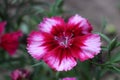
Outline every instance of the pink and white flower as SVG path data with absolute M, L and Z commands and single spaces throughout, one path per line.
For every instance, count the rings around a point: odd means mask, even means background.
M 100 46 L 101 46 L 100 37 L 98 34 L 93 34 L 91 33 L 92 29 L 92 27 L 88 20 L 78 15 L 75 15 L 70 18 L 67 23 L 60 17 L 44 18 L 42 22 L 38 25 L 39 29 L 39 31 L 34 31 L 29 35 L 28 40 L 27 49 L 30 55 L 37 60 L 41 60 L 41 59 L 47 63 L 50 67 L 58 71 L 66 71 L 71 70 L 75 65 L 76 67 L 77 61 L 75 60 L 79 59 L 81 61 L 83 61 L 94 58 L 94 56 L 98 54 L 99 53 L 101 49 Z
M 76 77 L 67 77 L 62 79 L 60 80 L 77 80 Z

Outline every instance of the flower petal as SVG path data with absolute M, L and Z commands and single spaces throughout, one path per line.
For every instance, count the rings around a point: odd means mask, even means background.
M 63 78 L 62 80 L 77 80 L 76 77 L 65 77 L 67 78 Z
M 20 31 L 16 31 L 18 32 L 5 33 L 7 34 L 2 35 L 1 40 L 1 44 L 0 44 L 2 48 L 6 50 L 10 55 L 13 55 L 16 51 L 19 45 L 19 39 L 18 41 L 19 37 L 23 36 L 22 35 L 22 32 Z
M 75 65 L 76 67 L 76 63 L 77 64 L 75 59 L 70 55 L 72 53 L 68 53 L 68 51 L 61 49 L 58 47 L 57 49 L 52 51 L 52 52 L 47 53 L 44 58 L 43 58 L 46 63 L 52 68 L 58 71 L 66 71 L 71 70 Z
M 78 31 L 81 31 L 82 34 L 86 34 L 91 32 L 92 31 L 92 27 L 90 23 L 89 24 L 88 20 L 82 17 L 77 14 L 76 15 L 71 17 L 68 22 L 68 25 L 71 26 L 72 24 L 73 27 L 78 26 L 80 30 Z
M 2 22 L 0 22 L 0 36 L 3 32 L 6 24 L 6 21 Z
M 12 80 L 16 80 L 19 79 L 19 78 L 21 74 L 22 73 L 18 70 L 16 70 L 12 72 L 11 75 Z
M 41 31 L 45 32 L 50 33 L 53 27 L 56 26 L 61 25 L 65 22 L 64 21 L 62 18 L 58 17 L 54 17 L 50 18 L 45 18 L 44 17 L 43 22 L 41 22 L 38 26 Z
M 29 78 L 30 74 L 30 71 L 29 71 L 25 69 L 17 69 L 13 71 L 12 71 L 11 75 L 10 75 L 12 80 L 20 80 Z
M 90 58 L 91 59 L 92 58 L 99 53 L 101 49 L 100 46 L 101 46 L 100 37 L 98 34 L 89 34 L 87 35 L 83 36 L 85 37 L 81 37 L 85 40 L 83 40 L 84 46 L 79 47 L 81 48 L 81 52 L 79 53 L 79 57 L 80 61 L 82 61 L 86 60 Z
M 32 32 L 31 33 L 28 38 L 28 42 L 27 49 L 31 56 L 36 59 L 39 60 L 42 58 L 45 53 L 45 47 L 42 46 L 43 42 L 43 37 L 41 33 L 39 32 L 34 31 Z

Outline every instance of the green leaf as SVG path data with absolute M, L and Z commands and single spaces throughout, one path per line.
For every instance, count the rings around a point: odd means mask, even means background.
M 39 6 L 34 6 L 33 9 L 35 11 L 35 15 L 42 13 L 44 13 L 45 12 L 43 8 Z
M 120 62 L 120 50 L 119 52 L 115 54 L 111 57 L 110 62 L 115 63 L 116 62 Z
M 113 65 L 113 69 L 119 72 L 120 72 L 120 68 L 118 68 L 114 66 Z
M 104 46 L 101 47 L 103 51 L 108 51 L 108 48 Z
M 11 80 L 11 77 L 7 75 L 4 76 L 5 80 Z
M 105 63 L 107 65 L 111 65 L 117 63 L 119 63 L 120 61 L 120 50 L 119 52 L 111 56 L 110 60 Z
M 38 66 L 44 63 L 42 62 L 38 62 L 40 63 L 37 63 L 31 66 L 34 67 Z
M 116 72 L 120 73 L 120 67 L 112 65 L 113 66 L 109 66 L 108 68 L 113 71 L 118 71 Z
M 51 4 L 50 11 L 50 16 L 57 15 L 63 12 L 62 8 L 63 4 L 63 0 L 56 0 L 54 4 L 52 6 Z
M 98 33 L 101 37 L 109 43 L 111 40 L 105 35 L 106 34 Z
M 107 22 L 105 18 L 103 18 L 102 23 L 102 28 L 101 32 L 103 33 L 105 28 L 106 28 Z
M 91 80 L 92 76 L 91 71 L 90 73 L 91 67 L 91 63 L 88 62 L 90 61 L 87 61 L 83 62 L 78 62 L 78 66 L 75 68 L 77 73 L 77 76 L 83 78 L 80 80 Z M 80 75 L 82 76 L 79 76 Z
M 116 47 L 117 43 L 117 38 L 115 37 L 110 43 L 108 46 L 108 50 L 111 51 Z
M 38 5 L 43 6 L 47 6 L 51 5 L 47 2 L 38 0 L 39 1 L 30 0 L 32 1 L 29 1 L 31 5 L 35 6 L 37 5 L 40 6 Z M 23 5 L 25 5 L 24 3 Z
M 60 8 L 60 6 L 61 8 L 63 4 L 63 0 L 56 0 L 56 6 Z
M 120 46 L 120 42 L 119 41 L 116 45 L 116 47 L 119 47 Z

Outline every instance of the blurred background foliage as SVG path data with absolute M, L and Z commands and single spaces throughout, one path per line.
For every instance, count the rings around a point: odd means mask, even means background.
M 50 16 L 49 17 L 51 16 L 60 15 L 63 13 L 62 4 L 63 6 L 63 1 L 61 0 L 55 0 L 57 1 L 50 4 L 49 2 L 36 0 L 1 0 L 0 3 L 0 20 L 4 20 L 7 21 L 7 30 L 5 31 L 9 31 L 7 32 L 18 29 L 19 28 L 23 30 L 25 34 L 26 33 L 27 33 L 33 29 L 35 29 L 35 27 L 33 26 L 35 26 L 40 22 L 42 18 L 46 16 L 46 17 Z
M 59 80 L 60 78 L 67 77 L 77 77 L 78 79 L 79 80 L 102 80 L 103 77 L 107 74 L 115 73 L 120 74 L 120 63 L 119 65 L 120 59 L 120 53 L 119 49 L 120 43 L 117 38 L 117 37 L 118 36 L 114 37 L 116 35 L 116 31 L 114 27 L 114 25 L 110 24 L 109 25 L 105 19 L 103 19 L 101 24 L 102 29 L 101 30 L 98 34 L 100 34 L 101 37 L 103 42 L 102 49 L 101 53 L 97 56 L 94 59 L 83 62 L 82 63 L 78 61 L 78 65 L 73 69 L 71 71 L 65 72 L 57 72 L 52 70 L 48 67 L 47 67 L 45 63 L 41 61 L 37 61 L 32 58 L 27 52 L 26 47 L 26 39 L 29 33 L 33 30 L 37 30 L 37 26 L 41 21 L 44 17 L 59 16 L 64 16 L 63 14 L 67 12 L 63 8 L 64 0 L 56 0 L 50 3 L 48 2 L 50 1 L 38 0 L 0 0 L 0 21 L 7 21 L 7 26 L 6 24 L 5 32 L 10 32 L 18 30 L 22 30 L 22 31 L 24 34 L 22 38 L 20 40 L 20 44 L 19 48 L 17 52 L 14 56 L 9 56 L 6 51 L 5 51 L 0 48 L 0 80 L 11 80 L 10 75 L 10 74 L 13 70 L 21 68 L 27 69 L 31 72 L 30 79 L 28 80 Z M 114 79 L 116 80 L 120 80 L 119 76 Z M 69 16 L 65 16 L 65 20 L 67 17 Z

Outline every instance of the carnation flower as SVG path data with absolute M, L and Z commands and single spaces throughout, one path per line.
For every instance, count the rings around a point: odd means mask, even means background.
M 18 69 L 14 70 L 11 74 L 11 79 L 14 80 L 29 80 L 28 77 L 29 79 L 30 72 L 28 70 L 24 69 Z
M 100 52 L 101 48 L 99 47 L 101 46 L 100 37 L 98 34 L 93 34 L 91 33 L 92 29 L 92 27 L 88 20 L 78 15 L 76 15 L 69 18 L 68 22 L 64 22 L 64 20 L 60 17 L 58 17 L 44 18 L 42 22 L 38 25 L 39 29 L 39 31 L 35 31 L 31 32 L 28 38 L 28 40 L 27 49 L 30 55 L 37 60 L 41 60 L 45 61 L 46 64 L 48 64 L 48 66 L 58 71 L 67 71 L 72 69 L 77 64 L 77 60 L 78 58 L 81 62 L 86 60 L 91 59 Z
M 16 51 L 19 45 L 19 39 L 22 35 L 22 33 L 23 32 L 19 31 L 8 33 L 3 34 L 4 29 L 6 22 L 0 22 L 0 32 L 1 30 L 0 35 L 0 47 L 7 51 L 10 55 L 13 55 Z
M 67 77 L 62 79 L 60 80 L 78 80 L 74 77 Z

